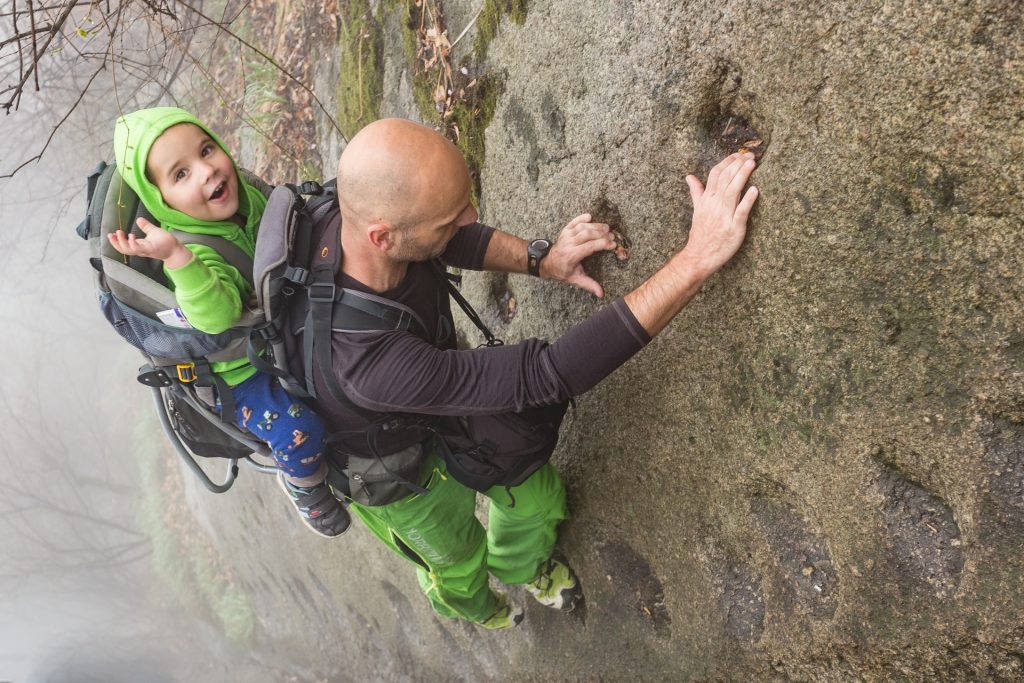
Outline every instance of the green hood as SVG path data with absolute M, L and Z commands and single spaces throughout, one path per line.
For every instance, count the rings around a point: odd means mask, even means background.
M 171 126 L 181 123 L 192 123 L 207 133 L 232 160 L 240 189 L 238 213 L 246 219 L 245 231 L 254 238 L 267 200 L 259 190 L 247 183 L 239 172 L 233 157 L 215 133 L 185 110 L 172 107 L 158 107 L 138 111 L 122 116 L 116 121 L 114 137 L 115 156 L 118 169 L 125 181 L 136 193 L 147 208 L 163 227 L 195 233 L 220 234 L 237 230 L 237 225 L 231 221 L 213 222 L 196 219 L 169 207 L 165 202 L 158 188 L 146 177 L 146 164 L 151 147 L 157 138 Z

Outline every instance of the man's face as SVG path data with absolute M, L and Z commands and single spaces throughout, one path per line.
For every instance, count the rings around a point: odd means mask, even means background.
M 152 145 L 147 162 L 147 172 L 169 206 L 195 219 L 213 222 L 228 220 L 237 213 L 239 204 L 237 176 L 231 158 L 201 128 L 190 123 L 182 123 L 171 127 L 162 133 Z
M 459 173 L 452 174 L 441 183 L 437 192 L 431 195 L 437 205 L 429 217 L 419 224 L 399 230 L 394 233 L 396 242 L 390 256 L 397 261 L 426 261 L 439 257 L 445 250 L 449 242 L 460 228 L 478 221 L 478 214 L 470 199 L 469 178 L 464 165 L 459 157 Z

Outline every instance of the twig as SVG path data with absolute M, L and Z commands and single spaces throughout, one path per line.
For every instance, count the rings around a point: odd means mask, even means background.
M 29 13 L 31 25 L 31 30 L 33 57 L 33 62 L 38 64 L 38 54 L 36 34 L 35 13 L 33 9 L 33 5 L 32 0 L 28 0 L 29 4 Z M 34 83 L 36 92 L 40 91 L 38 73 L 38 69 L 36 69 L 34 75 Z
M 19 71 L 19 81 L 23 83 L 22 78 L 24 74 L 24 54 L 21 48 L 20 39 L 18 43 Z M 15 33 L 18 33 L 17 20 L 17 0 L 12 0 L 13 18 L 13 28 Z M 17 86 L 13 97 L 18 97 L 21 85 Z
M 345 143 L 349 140 L 341 130 L 334 118 L 315 93 L 299 79 L 281 65 L 270 55 L 260 48 L 254 45 L 236 33 L 232 31 L 223 24 L 215 21 L 201 11 L 184 0 L 179 0 L 180 4 L 198 15 L 207 21 L 217 24 L 219 29 L 255 52 L 265 59 L 273 66 L 280 71 L 310 95 L 330 122 Z
M 9 12 L 4 12 L 0 13 L 0 17 L 15 16 L 19 14 L 23 15 L 26 12 L 17 12 L 15 3 L 13 10 Z M 44 12 L 46 11 L 59 9 L 64 6 L 62 5 L 53 5 L 41 7 L 36 11 Z M 74 3 L 77 5 L 88 5 L 93 4 L 91 0 L 79 2 Z
M 20 169 L 35 161 L 39 160 L 45 152 L 57 131 L 65 122 L 81 102 L 93 82 L 100 72 L 105 70 L 105 64 L 102 64 L 94 73 L 79 94 L 77 99 L 50 133 L 45 143 L 37 154 L 22 163 L 8 174 L 0 175 L 0 179 L 13 177 Z
M 22 39 L 43 32 L 48 31 L 53 27 L 49 24 L 38 28 L 34 28 L 29 31 L 22 32 L 0 42 L 0 48 L 4 47 L 11 43 L 18 42 Z
M 9 114 L 12 107 L 18 108 L 15 104 L 16 100 L 20 102 L 20 95 L 25 83 L 37 67 L 38 63 L 34 61 L 26 72 L 22 74 L 15 92 L 7 102 L 0 104 L 0 108 L 4 109 L 5 113 Z M 69 3 L 64 6 L 64 10 L 54 23 L 45 43 L 39 52 L 45 52 L 54 38 L 63 26 L 75 5 L 75 3 Z
M 486 3 L 485 1 L 475 15 L 455 40 L 451 43 L 451 47 L 454 48 L 476 22 L 481 15 Z
M 356 121 L 362 121 L 364 109 L 363 96 L 362 62 L 362 49 L 363 41 L 366 35 L 366 31 L 361 31 L 357 48 L 357 75 L 358 83 L 359 105 L 359 113 Z
M 143 4 L 151 9 L 154 13 L 158 14 L 162 14 L 176 21 L 177 21 L 178 17 L 165 7 L 166 5 L 162 7 L 158 7 L 148 0 L 141 0 Z

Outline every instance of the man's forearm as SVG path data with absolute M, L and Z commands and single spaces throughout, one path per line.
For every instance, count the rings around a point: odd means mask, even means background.
M 699 290 L 710 274 L 703 269 L 685 251 L 677 254 L 662 268 L 636 289 L 623 297 L 625 302 L 638 321 L 652 338 L 656 335 L 680 312 Z
M 483 270 L 514 273 L 527 273 L 527 241 L 500 230 L 496 229 L 490 238 L 483 262 Z

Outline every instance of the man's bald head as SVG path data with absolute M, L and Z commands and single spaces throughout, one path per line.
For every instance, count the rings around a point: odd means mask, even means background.
M 346 219 L 361 226 L 384 221 L 399 230 L 431 220 L 451 210 L 454 203 L 464 201 L 469 187 L 468 171 L 461 155 L 454 145 L 435 131 L 405 119 L 383 119 L 367 125 L 350 141 L 341 156 L 338 173 L 339 204 Z

